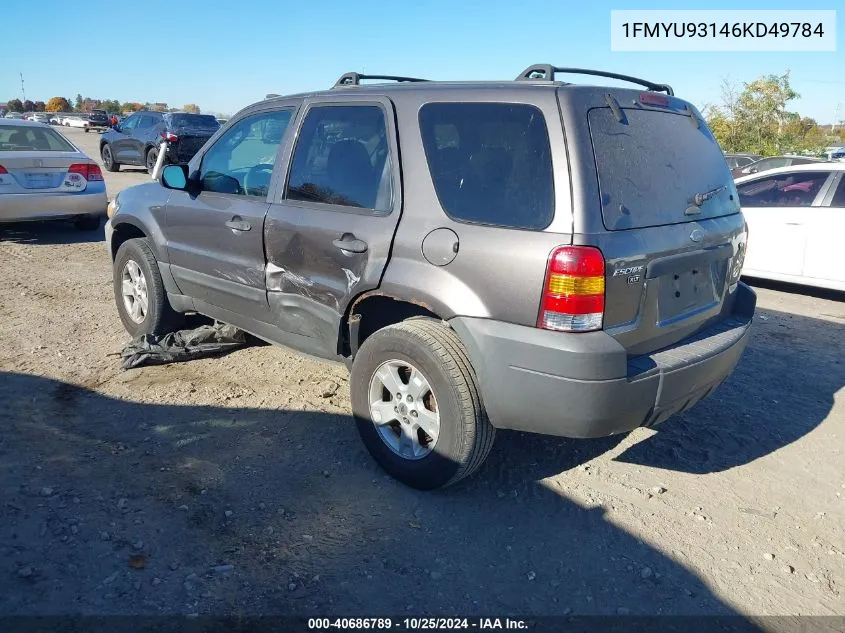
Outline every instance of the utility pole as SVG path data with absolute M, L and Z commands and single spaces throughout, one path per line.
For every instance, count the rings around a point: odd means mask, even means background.
M 23 72 L 19 72 L 21 83 L 21 87 L 23 99 L 24 103 L 26 100 L 24 85 L 24 79 L 22 73 Z

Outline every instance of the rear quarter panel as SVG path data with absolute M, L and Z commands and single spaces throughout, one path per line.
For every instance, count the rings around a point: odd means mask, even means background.
M 494 89 L 424 91 L 395 91 L 389 95 L 396 105 L 404 188 L 404 207 L 394 243 L 393 251 L 380 288 L 386 293 L 424 305 L 445 319 L 460 316 L 486 317 L 531 326 L 536 324 L 548 257 L 555 246 L 571 243 L 572 213 L 569 171 L 559 111 L 553 87 L 543 87 L 530 91 L 498 87 Z M 464 223 L 451 219 L 442 208 L 431 178 L 420 131 L 419 110 L 427 102 L 470 102 L 525 103 L 539 108 L 544 117 L 551 143 L 554 190 L 554 219 L 545 231 L 521 230 Z M 459 243 L 457 255 L 451 262 L 442 266 L 430 264 L 422 255 L 421 246 L 425 237 L 437 228 L 449 228 L 457 234 Z

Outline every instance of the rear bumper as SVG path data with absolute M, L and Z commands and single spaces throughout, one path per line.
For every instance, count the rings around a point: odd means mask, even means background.
M 711 393 L 732 372 L 745 348 L 756 302 L 756 295 L 747 285 L 739 283 L 733 313 L 709 328 L 660 351 L 629 359 L 624 348 L 606 333 L 565 334 L 483 319 L 457 317 L 450 322 L 466 346 L 479 379 L 483 399 L 492 424 L 496 427 L 578 438 L 600 437 L 626 432 L 641 426 L 653 426 L 690 407 Z
M 104 182 L 89 183 L 84 192 L 76 193 L 40 193 L 6 194 L 0 195 L 0 222 L 30 221 L 69 218 L 82 215 L 105 215 L 107 202 Z

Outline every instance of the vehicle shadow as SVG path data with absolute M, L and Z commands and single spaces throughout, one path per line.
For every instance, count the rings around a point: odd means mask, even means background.
M 605 508 L 582 505 L 554 486 L 536 480 L 536 468 L 558 445 L 520 434 L 510 434 L 486 467 L 472 479 L 444 491 L 424 493 L 406 488 L 384 475 L 366 454 L 349 416 L 316 411 L 148 404 L 112 398 L 85 387 L 25 374 L 1 373 L 0 378 L 0 425 L 0 478 L 4 483 L 7 503 L 0 510 L 0 550 L 9 554 L 5 564 L 17 572 L 0 597 L 0 615 L 83 613 L 142 614 L 195 613 L 247 616 L 260 614 L 372 616 L 467 615 L 737 615 L 707 587 L 706 581 L 672 558 L 614 525 Z M 166 366 L 127 372 L 120 377 L 143 392 L 168 377 Z M 554 463 L 560 469 L 607 448 L 609 441 L 587 442 Z M 743 617 L 729 618 L 730 630 L 754 630 Z
M 747 278 L 743 277 L 743 281 L 754 287 L 764 288 L 788 293 L 814 297 L 827 300 L 845 302 L 845 292 L 836 290 L 769 280 L 760 278 Z
M 841 352 L 845 347 L 845 328 L 841 323 L 758 308 L 752 330 L 752 339 L 733 374 L 714 393 L 688 411 L 671 419 L 656 429 L 656 433 L 615 457 L 617 461 L 697 474 L 722 471 L 754 461 L 798 440 L 824 422 L 834 406 L 834 397 L 845 385 L 845 369 Z
M 70 221 L 45 221 L 41 222 L 23 222 L 0 224 L 0 242 L 8 241 L 29 244 L 55 245 L 62 244 L 87 243 L 103 242 L 105 238 L 102 221 L 98 228 L 93 230 L 77 230 Z

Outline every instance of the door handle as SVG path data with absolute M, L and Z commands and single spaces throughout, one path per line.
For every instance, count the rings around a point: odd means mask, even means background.
M 225 226 L 235 231 L 247 231 L 251 230 L 251 225 L 249 222 L 243 221 L 240 216 L 234 216 L 230 221 L 225 222 Z
M 346 252 L 357 253 L 362 253 L 366 252 L 368 248 L 368 244 L 362 240 L 358 239 L 351 233 L 344 233 L 340 239 L 333 240 L 332 244 L 339 249 Z

